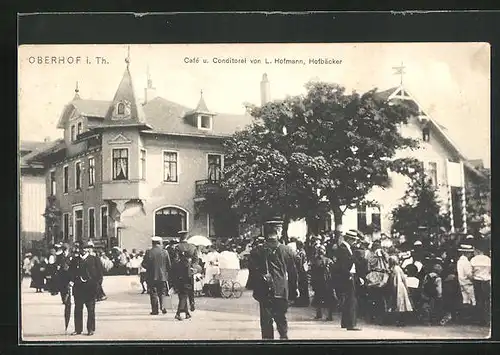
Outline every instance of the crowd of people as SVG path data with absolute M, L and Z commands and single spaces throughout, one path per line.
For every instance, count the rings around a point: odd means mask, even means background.
M 489 243 L 479 236 L 468 235 L 460 240 L 428 238 L 423 237 L 411 243 L 402 236 L 394 243 L 388 237 L 376 238 L 368 237 L 355 230 L 346 233 L 328 232 L 311 236 L 304 241 L 292 238 L 287 243 L 275 241 L 282 248 L 283 260 L 292 260 L 292 266 L 283 261 L 283 275 L 274 276 L 282 282 L 273 281 L 277 296 L 271 299 L 286 300 L 287 306 L 306 307 L 312 306 L 316 311 L 310 317 L 320 320 L 325 315 L 327 321 L 333 321 L 338 310 L 342 315 L 341 324 L 344 329 L 357 330 L 356 321 L 360 316 L 370 323 L 403 325 L 410 324 L 444 325 L 450 322 L 490 325 L 491 266 Z M 260 301 L 264 279 L 280 268 L 273 265 L 272 256 L 262 256 L 269 243 L 266 237 L 217 239 L 208 247 L 197 247 L 187 242 L 187 232 L 183 231 L 179 238 L 165 243 L 160 237 L 153 237 L 151 250 L 144 251 L 112 249 L 107 252 L 95 249 L 91 242 L 71 248 L 65 244 L 56 244 L 46 256 L 40 253 L 27 253 L 23 261 L 23 273 L 32 277 L 31 287 L 37 292 L 48 291 L 53 295 L 60 294 L 62 303 L 67 302 L 69 290 L 79 284 L 81 290 L 81 263 L 90 255 L 99 262 L 90 268 L 95 275 L 90 275 L 88 269 L 82 279 L 95 279 L 93 288 L 85 290 L 86 295 L 78 301 L 75 293 L 75 333 L 81 334 L 81 312 L 85 303 L 92 321 L 88 325 L 89 335 L 95 331 L 95 302 L 106 299 L 102 284 L 102 275 L 115 273 L 139 276 L 143 293 L 149 293 L 151 304 L 151 314 L 167 313 L 162 299 L 171 292 L 178 293 L 179 303 L 175 319 L 182 320 L 181 313 L 188 319 L 195 308 L 195 291 L 206 290 L 217 277 L 221 269 L 249 269 L 247 288 L 254 291 L 254 297 Z M 269 317 L 264 315 L 273 311 L 274 304 L 261 306 L 261 324 L 264 338 L 269 337 Z M 287 324 L 275 320 L 285 335 Z

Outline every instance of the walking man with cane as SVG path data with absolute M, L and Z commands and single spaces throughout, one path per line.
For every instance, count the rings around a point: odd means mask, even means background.
M 278 241 L 281 236 L 283 220 L 276 218 L 266 222 L 264 227 L 265 241 L 263 245 L 256 248 L 251 265 L 253 293 L 253 297 L 259 302 L 260 310 L 260 322 L 262 339 L 274 339 L 273 319 L 276 324 L 281 340 L 288 340 L 288 325 L 286 315 L 288 308 L 288 301 L 291 294 L 297 295 L 297 273 L 294 256 L 292 250 Z
M 166 309 L 164 306 L 164 298 L 166 291 L 166 284 L 168 280 L 168 272 L 170 272 L 171 266 L 171 261 L 168 253 L 163 249 L 162 244 L 163 241 L 161 237 L 155 236 L 152 239 L 152 248 L 146 251 L 146 252 L 141 265 L 146 271 L 146 277 L 148 286 L 150 291 L 151 315 L 158 315 L 160 309 L 163 314 L 167 313 Z

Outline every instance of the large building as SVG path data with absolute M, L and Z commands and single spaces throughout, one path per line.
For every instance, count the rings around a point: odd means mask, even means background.
M 89 100 L 81 98 L 77 87 L 73 100 L 67 104 L 62 113 L 58 125 L 64 132 L 64 138 L 32 157 L 31 161 L 43 162 L 46 172 L 46 195 L 53 195 L 62 213 L 61 234 L 64 240 L 94 239 L 110 246 L 115 245 L 125 248 L 145 248 L 153 234 L 166 238 L 175 237 L 179 230 L 188 230 L 191 235 L 218 236 L 233 236 L 238 233 L 238 219 L 232 213 L 218 184 L 224 165 L 224 156 L 220 140 L 251 123 L 252 117 L 247 114 L 223 114 L 211 112 L 201 94 L 196 107 L 191 109 L 156 96 L 150 77 L 144 92 L 144 102 L 139 102 L 134 91 L 128 60 L 125 71 L 112 101 Z M 422 115 L 410 119 L 408 124 L 400 127 L 404 135 L 420 139 L 422 147 L 415 151 L 400 151 L 398 156 L 412 156 L 420 160 L 438 190 L 444 209 L 453 212 L 452 230 L 461 231 L 467 228 L 465 212 L 466 203 L 463 191 L 466 184 L 484 177 L 465 157 L 451 140 L 443 127 L 423 111 L 411 94 L 402 86 L 378 93 L 383 100 L 401 99 L 414 101 L 420 108 Z M 407 179 L 394 173 L 390 189 L 373 189 L 368 199 L 378 201 L 378 207 L 346 211 L 343 221 L 344 228 L 389 233 L 391 228 L 391 210 L 400 203 L 406 189 Z M 303 221 L 298 221 L 290 224 L 289 235 L 301 237 L 308 231 Z M 270 101 L 270 85 L 265 73 L 261 82 L 261 104 Z M 333 216 L 326 215 L 319 229 L 332 229 Z
M 32 159 L 42 162 L 46 169 L 46 194 L 55 196 L 58 207 L 62 213 L 61 227 L 63 240 L 69 241 L 93 239 L 108 246 L 117 246 L 130 249 L 148 247 L 152 234 L 167 238 L 176 237 L 179 230 L 188 230 L 191 235 L 236 235 L 238 231 L 238 219 L 233 216 L 218 185 L 224 164 L 221 139 L 250 123 L 252 118 L 248 114 L 234 115 L 210 112 L 201 92 L 196 108 L 191 109 L 156 96 L 152 81 L 148 78 L 144 102 L 139 102 L 134 90 L 128 59 L 125 71 L 112 101 L 86 100 L 81 97 L 77 87 L 74 98 L 63 110 L 58 125 L 64 132 L 64 137 Z
M 380 99 L 390 101 L 395 99 L 413 101 L 419 109 L 420 115 L 409 119 L 408 124 L 400 126 L 402 135 L 420 140 L 420 149 L 412 150 L 402 150 L 397 153 L 397 157 L 412 157 L 420 160 L 426 173 L 436 188 L 444 212 L 450 212 L 451 220 L 450 231 L 455 232 L 467 232 L 466 208 L 467 204 L 465 190 L 467 184 L 475 184 L 481 179 L 486 178 L 465 156 L 449 136 L 446 129 L 427 113 L 405 87 L 401 85 L 379 93 Z M 399 205 L 407 187 L 408 178 L 395 173 L 390 175 L 392 185 L 386 189 L 374 188 L 366 199 L 378 202 L 378 207 L 363 207 L 346 211 L 343 221 L 343 229 L 356 229 L 362 231 L 367 229 L 385 233 L 391 233 L 391 213 L 394 208 Z M 327 222 L 331 224 L 331 218 Z

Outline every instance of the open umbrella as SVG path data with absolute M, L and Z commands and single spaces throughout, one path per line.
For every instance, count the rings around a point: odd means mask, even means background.
M 189 243 L 198 246 L 208 246 L 212 245 L 212 243 L 207 237 L 199 235 L 198 235 L 190 237 L 187 241 Z
M 71 316 L 71 296 L 72 290 L 70 286 L 68 289 L 68 291 L 64 299 L 64 305 L 65 305 L 64 309 L 65 327 L 65 331 L 67 331 L 68 326 Z

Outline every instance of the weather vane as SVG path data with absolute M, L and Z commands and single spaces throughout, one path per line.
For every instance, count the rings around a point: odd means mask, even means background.
M 403 62 L 402 61 L 400 66 L 393 67 L 393 68 L 395 71 L 394 75 L 400 75 L 400 85 L 404 84 L 403 83 L 403 76 L 405 73 L 404 69 L 406 68 L 403 64 Z

